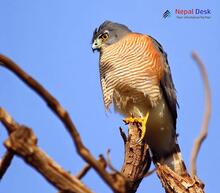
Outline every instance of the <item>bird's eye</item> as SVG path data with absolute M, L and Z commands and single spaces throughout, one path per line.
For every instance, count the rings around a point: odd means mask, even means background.
M 105 41 L 106 40 L 107 40 L 109 36 L 108 33 L 105 33 L 101 35 L 101 39 Z

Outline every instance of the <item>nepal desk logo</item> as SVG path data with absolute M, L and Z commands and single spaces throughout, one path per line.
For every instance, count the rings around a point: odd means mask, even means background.
M 171 12 L 168 10 L 166 10 L 163 14 L 163 18 L 165 19 L 170 17 L 171 16 Z
M 210 9 L 206 9 L 193 8 L 189 9 L 180 9 L 168 10 L 168 9 L 162 14 L 162 18 L 165 19 L 169 18 L 170 16 L 171 18 L 171 15 L 177 18 L 178 19 L 210 19 L 212 15 L 212 10 Z

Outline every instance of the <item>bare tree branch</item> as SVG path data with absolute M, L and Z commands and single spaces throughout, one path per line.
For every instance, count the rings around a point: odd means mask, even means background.
M 5 127 L 8 133 L 9 136 L 12 132 L 16 131 L 19 127 L 18 126 L 14 121 L 11 116 L 9 116 L 7 112 L 3 109 L 0 107 L 0 120 L 1 122 Z
M 209 84 L 208 77 L 205 67 L 205 66 L 199 57 L 194 51 L 192 54 L 192 57 L 195 61 L 199 68 L 204 85 L 205 91 L 205 107 L 203 119 L 200 133 L 197 139 L 195 140 L 191 155 L 190 166 L 190 172 L 192 176 L 193 176 L 197 175 L 196 162 L 198 155 L 200 149 L 203 142 L 207 136 L 208 132 L 208 127 L 209 121 L 211 114 L 211 92 Z
M 125 136 L 126 136 L 122 130 L 120 130 L 122 138 L 124 139 L 125 143 L 125 153 L 124 162 L 122 167 L 121 172 L 125 177 L 126 175 L 126 179 L 130 188 L 128 189 L 127 193 L 134 193 L 138 189 L 139 185 L 149 169 L 151 164 L 151 158 L 149 152 L 149 146 L 145 143 L 137 143 L 138 139 L 140 138 L 140 134 L 141 130 L 136 126 L 138 125 L 129 124 L 128 127 L 128 138 L 127 136 L 125 141 Z
M 166 165 L 163 165 L 157 164 L 157 174 L 160 179 L 162 184 L 165 189 L 166 193 L 204 193 L 204 185 L 196 176 L 194 177 L 193 178 L 188 175 L 185 176 L 181 176 L 177 174 Z
M 12 152 L 8 150 L 7 150 L 2 159 L 0 163 L 0 180 L 1 180 L 9 167 L 11 163 L 14 156 L 13 152 Z M 11 133 L 17 129 L 15 124 L 12 125 L 14 126 L 10 126 L 8 123 L 8 122 L 12 122 L 14 121 L 10 118 L 12 117 L 7 116 L 6 112 L 2 110 L 0 110 L 0 120 L 5 127 L 9 135 L 11 134 L 9 133 Z
M 127 141 L 127 137 L 125 133 L 121 127 L 119 127 L 120 134 L 123 140 L 123 141 L 125 145 Z
M 9 167 L 14 156 L 14 154 L 10 151 L 7 150 L 4 155 L 1 161 L 0 162 L 0 181 Z
M 110 154 L 110 149 L 107 149 L 106 158 L 107 165 L 111 170 L 112 171 L 116 173 L 118 173 L 118 172 L 114 167 L 111 161 Z
M 92 167 L 88 164 L 86 164 L 83 168 L 76 176 L 78 179 L 82 179 L 91 168 Z
M 79 179 L 82 179 L 92 167 L 88 163 L 82 168 L 81 172 L 80 170 L 79 173 L 75 176 Z M 107 165 L 107 163 L 103 156 L 101 155 L 99 155 L 99 159 L 97 160 L 99 163 L 101 168 L 102 167 L 104 169 L 106 169 Z
M 111 187 L 114 192 L 125 192 L 126 190 L 125 186 L 126 188 L 124 177 L 121 175 L 117 175 L 117 179 L 116 177 L 111 175 L 99 165 L 99 163 L 92 155 L 89 151 L 84 145 L 77 130 L 68 113 L 51 94 L 40 84 L 30 76 L 24 71 L 15 63 L 4 55 L 0 55 L 0 65 L 1 65 L 8 69 L 16 75 L 20 79 L 32 89 L 46 102 L 49 107 L 61 121 L 65 126 L 71 137 L 76 147 L 76 149 L 78 153 L 87 163 L 91 165 L 104 181 Z
M 20 125 L 14 122 L 9 114 L 4 110 L 0 107 L 0 114 L 3 116 L 0 116 L 0 121 L 7 125 L 7 129 L 12 128 L 17 128 L 10 135 L 8 139 L 4 143 L 9 152 L 12 152 L 19 156 L 26 162 L 33 167 L 46 178 L 47 181 L 63 192 L 74 193 L 92 193 L 80 180 L 75 177 L 70 175 L 69 173 L 65 171 L 56 163 L 44 153 L 41 149 L 37 147 L 37 139 L 32 130 L 26 126 Z

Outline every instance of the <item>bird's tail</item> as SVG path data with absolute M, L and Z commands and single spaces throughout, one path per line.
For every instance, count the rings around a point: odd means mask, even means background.
M 155 163 L 158 163 L 166 165 L 171 169 L 177 174 L 181 176 L 185 176 L 189 174 L 188 173 L 184 162 L 182 157 L 179 145 L 176 143 L 173 149 L 169 154 L 161 156 L 153 155 L 153 159 Z

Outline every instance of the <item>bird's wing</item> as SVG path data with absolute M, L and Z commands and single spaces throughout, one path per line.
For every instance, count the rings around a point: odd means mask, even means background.
M 165 71 L 163 76 L 160 82 L 160 83 L 163 93 L 164 96 L 171 113 L 172 113 L 172 115 L 174 123 L 174 128 L 176 128 L 177 110 L 178 103 L 177 103 L 175 86 L 174 85 L 171 74 L 170 67 L 168 61 L 166 52 L 164 51 L 162 46 L 161 45 L 157 40 L 150 36 L 152 39 L 156 47 L 160 52 L 164 58 L 165 64 Z
M 158 41 L 151 37 L 153 42 L 155 46 L 161 54 L 164 59 L 164 73 L 160 81 L 160 86 L 162 90 L 163 94 L 163 96 L 165 99 L 171 114 L 173 118 L 173 126 L 174 130 L 176 128 L 177 110 L 178 103 L 177 102 L 176 95 L 176 91 L 173 82 L 170 69 L 167 58 L 167 55 Z M 179 175 L 184 176 L 188 175 L 185 164 L 183 160 L 179 146 L 176 139 L 174 146 L 170 151 L 169 156 L 168 154 L 165 158 L 163 155 L 153 155 L 153 159 L 157 164 L 157 162 L 162 163 L 166 165 Z

